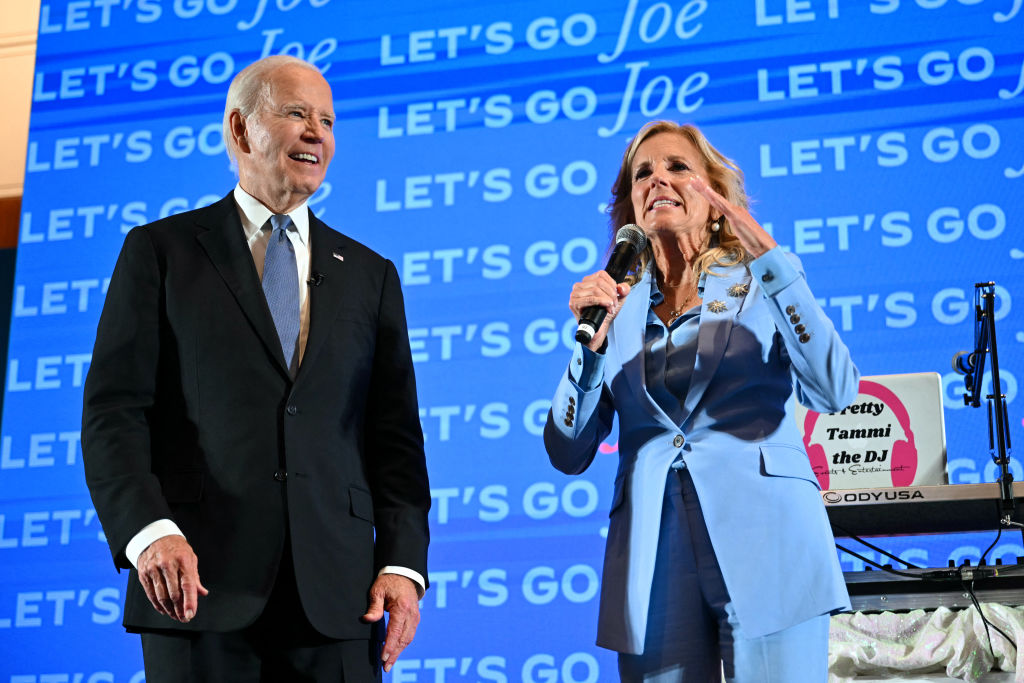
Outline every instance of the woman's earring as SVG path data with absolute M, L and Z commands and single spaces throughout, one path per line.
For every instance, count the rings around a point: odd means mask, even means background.
M 711 231 L 713 232 L 717 232 L 719 231 L 721 227 L 720 223 L 720 219 L 716 219 L 711 225 Z

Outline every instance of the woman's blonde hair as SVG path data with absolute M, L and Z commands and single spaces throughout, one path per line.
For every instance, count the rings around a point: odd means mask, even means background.
M 652 121 L 641 128 L 629 145 L 623 157 L 618 175 L 612 187 L 612 201 L 608 210 L 610 217 L 611 237 L 613 244 L 618 227 L 636 221 L 632 200 L 632 166 L 635 155 L 640 144 L 652 136 L 663 133 L 672 133 L 688 139 L 700 153 L 704 167 L 705 178 L 710 186 L 733 204 L 747 209 L 748 200 L 744 186 L 743 173 L 734 162 L 715 149 L 697 127 L 690 124 L 680 125 L 670 121 Z M 710 273 L 713 265 L 731 265 L 747 260 L 749 256 L 733 232 L 728 220 L 723 216 L 719 219 L 720 229 L 714 233 L 709 230 L 706 246 L 693 264 L 693 275 L 696 281 L 704 273 Z M 631 285 L 636 284 L 653 261 L 653 252 L 649 241 L 633 272 L 625 279 Z

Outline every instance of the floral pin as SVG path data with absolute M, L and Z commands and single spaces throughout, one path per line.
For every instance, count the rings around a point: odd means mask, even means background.
M 734 297 L 741 297 L 746 296 L 749 292 L 749 284 L 735 284 L 730 287 L 727 291 L 729 296 Z

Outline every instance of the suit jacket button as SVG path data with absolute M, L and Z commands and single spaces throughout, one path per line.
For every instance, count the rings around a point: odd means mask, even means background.
M 811 335 L 808 333 L 804 333 L 799 336 L 799 341 L 802 343 L 806 343 L 811 339 Z
M 287 472 L 283 470 L 278 470 L 273 475 L 274 479 L 279 482 L 284 482 L 287 478 Z
M 575 398 L 571 396 L 568 399 L 568 403 L 571 405 L 575 405 Z
M 676 435 L 673 440 L 673 445 L 678 448 L 682 446 L 684 442 L 684 437 L 681 435 Z
M 792 314 L 790 318 L 790 322 L 794 324 L 799 323 L 800 321 L 800 316 L 795 314 Z
M 763 282 L 771 282 L 774 278 L 774 277 L 773 273 L 769 271 L 769 272 L 764 273 L 761 278 Z
M 789 305 L 785 310 L 785 311 L 787 315 L 791 315 L 795 314 L 796 310 L 795 306 L 791 305 Z
M 800 334 L 804 333 L 806 328 L 803 324 L 799 324 L 794 327 L 794 329 L 795 333 Z
M 565 426 L 570 427 L 574 426 L 573 425 L 573 421 L 571 417 L 567 417 L 564 421 Z
M 288 405 L 286 408 L 286 413 L 291 416 L 293 416 L 297 414 L 298 410 L 296 406 L 294 405 Z

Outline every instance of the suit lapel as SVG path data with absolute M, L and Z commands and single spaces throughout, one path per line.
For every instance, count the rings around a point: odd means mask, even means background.
M 231 194 L 197 216 L 196 223 L 202 230 L 195 236 L 228 287 L 263 343 L 285 373 L 289 374 L 283 355 L 281 344 L 260 283 L 251 252 L 246 244 L 237 208 Z
M 653 399 L 647 391 L 645 382 L 646 372 L 645 334 L 650 303 L 651 282 L 649 270 L 638 283 L 634 286 L 612 324 L 615 337 L 614 347 L 619 356 L 619 364 L 624 370 L 628 367 L 637 367 L 637 371 L 628 371 L 623 373 L 638 399 L 646 404 L 648 412 L 667 428 L 676 430 L 677 426 Z
M 713 378 L 722 358 L 737 315 L 749 290 L 750 274 L 744 266 L 728 268 L 723 275 L 707 275 L 703 278 L 704 289 L 701 309 L 697 351 L 694 369 L 684 405 L 686 415 L 690 416 Z M 733 287 L 747 285 L 747 291 L 741 296 L 730 295 L 730 291 L 737 292 Z
M 650 296 L 650 283 L 649 274 L 645 274 L 639 282 L 632 288 L 619 313 L 611 324 L 615 339 L 614 348 L 619 356 L 619 363 L 622 368 L 638 363 L 641 391 L 644 374 L 644 332 Z
M 336 312 L 346 292 L 356 291 L 349 283 L 351 278 L 356 277 L 355 265 L 344 261 L 347 254 L 343 238 L 324 224 L 310 211 L 309 234 L 310 238 L 310 267 L 311 281 L 318 284 L 311 284 L 309 291 L 310 301 L 310 313 L 309 330 L 304 354 L 296 380 L 310 370 L 303 370 L 311 366 L 331 331 L 331 323 L 336 316 Z

